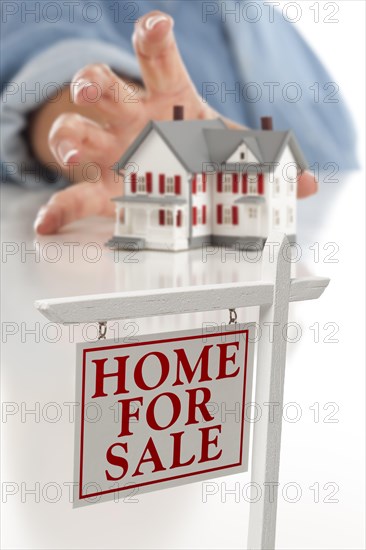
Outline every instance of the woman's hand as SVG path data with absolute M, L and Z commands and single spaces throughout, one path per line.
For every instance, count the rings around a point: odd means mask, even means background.
M 61 114 L 54 122 L 49 133 L 49 146 L 58 163 L 66 173 L 71 171 L 77 176 L 73 179 L 79 182 L 53 195 L 48 203 L 40 209 L 35 224 L 36 231 L 41 234 L 52 234 L 70 222 L 86 217 L 98 215 L 103 216 L 113 215 L 114 208 L 110 198 L 123 194 L 123 183 L 111 168 L 133 141 L 149 120 L 172 120 L 172 105 L 184 105 L 186 119 L 211 119 L 221 116 L 202 100 L 192 82 L 180 55 L 174 38 L 172 17 L 155 10 L 137 21 L 133 38 L 133 43 L 140 66 L 144 87 L 124 81 L 104 65 L 89 65 L 76 74 L 71 85 L 71 92 L 74 103 L 83 112 L 88 113 L 88 108 L 92 107 L 92 119 L 74 112 Z M 304 173 L 299 177 L 298 196 L 303 197 L 316 193 L 317 184 L 312 174 Z M 94 179 L 96 174 L 95 165 L 97 166 L 98 181 L 86 181 L 88 172 L 92 173 L 90 177 Z M 239 124 L 225 120 L 229 127 L 242 128 Z

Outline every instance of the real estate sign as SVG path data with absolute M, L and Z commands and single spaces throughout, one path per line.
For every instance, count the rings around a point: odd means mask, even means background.
M 135 492 L 146 492 L 248 470 L 249 424 L 246 420 L 245 402 L 250 402 L 253 361 L 253 345 L 250 325 L 235 324 L 222 327 L 208 333 L 200 329 L 162 334 L 140 336 L 134 340 L 105 340 L 95 343 L 79 344 L 77 352 L 77 401 L 81 401 L 75 435 L 75 476 L 79 486 L 79 493 L 74 505 L 79 506 L 109 499 Z

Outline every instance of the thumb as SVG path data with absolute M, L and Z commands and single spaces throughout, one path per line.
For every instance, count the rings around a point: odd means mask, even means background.
M 91 216 L 113 216 L 114 212 L 114 207 L 111 201 L 111 194 L 107 187 L 101 182 L 96 183 L 86 182 L 76 184 L 54 194 L 48 203 L 40 209 L 34 224 L 34 228 L 37 233 L 41 235 L 47 235 L 57 233 L 64 226 L 74 221 Z

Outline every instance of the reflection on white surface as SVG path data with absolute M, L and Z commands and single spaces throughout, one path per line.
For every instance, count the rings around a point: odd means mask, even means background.
M 102 247 L 111 235 L 113 220 L 91 220 L 74 225 L 60 235 L 39 239 L 40 255 L 25 252 L 35 249 L 31 223 L 44 195 L 7 187 L 3 192 L 3 293 L 2 310 L 4 346 L 2 376 L 3 400 L 3 541 L 6 548 L 236 548 L 245 547 L 249 505 L 245 498 L 249 474 L 213 480 L 212 494 L 203 499 L 204 488 L 200 483 L 141 496 L 137 495 L 118 503 L 111 502 L 77 510 L 72 509 L 69 497 L 73 479 L 73 449 L 74 429 L 72 413 L 75 400 L 75 341 L 96 337 L 96 327 L 58 327 L 49 323 L 32 307 L 35 299 L 151 288 L 253 280 L 259 277 L 260 263 L 242 260 L 229 252 L 223 260 L 220 249 L 203 263 L 201 249 L 178 253 L 144 252 L 132 256 L 122 251 L 116 263 L 114 253 Z M 300 327 L 302 336 L 296 344 L 289 343 L 285 396 L 285 403 L 294 402 L 301 408 L 301 419 L 284 422 L 280 484 L 295 482 L 300 486 L 301 496 L 296 503 L 284 499 L 282 493 L 279 500 L 277 548 L 362 548 L 362 482 L 360 475 L 362 460 L 361 421 L 363 406 L 362 384 L 364 369 L 361 347 L 364 338 L 362 314 L 353 305 L 359 302 L 363 274 L 357 269 L 360 246 L 350 225 L 341 227 L 339 221 L 345 195 L 359 196 L 361 181 L 357 175 L 340 195 L 326 225 L 312 237 L 310 228 L 302 252 L 302 258 L 295 266 L 297 276 L 310 274 L 331 276 L 331 284 L 319 301 L 290 305 L 290 320 Z M 203 314 L 172 316 L 118 323 L 108 329 L 121 335 L 197 327 L 204 321 L 221 323 L 228 320 L 228 311 Z M 328 243 L 337 243 L 336 262 L 325 263 Z M 323 420 L 333 409 L 325 408 L 328 403 L 336 403 L 339 408 L 334 417 L 338 422 L 329 424 Z M 238 312 L 242 322 L 255 320 L 257 312 L 253 308 Z M 334 483 L 340 488 L 334 497 L 338 504 L 325 502 L 332 489 L 326 483 Z M 315 504 L 313 485 L 319 486 L 319 502 Z M 334 336 L 326 323 L 335 323 L 339 328 Z M 318 403 L 319 421 L 314 421 L 314 403 Z M 99 261 L 91 261 L 98 249 L 102 255 Z M 60 261 L 52 262 L 56 253 L 61 253 Z M 319 254 L 319 263 L 313 263 L 316 250 Z M 225 488 L 238 492 L 225 496 Z

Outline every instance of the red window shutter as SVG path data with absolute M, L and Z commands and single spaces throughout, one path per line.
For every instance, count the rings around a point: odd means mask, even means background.
M 258 174 L 258 194 L 263 195 L 264 193 L 264 175 L 262 174 Z
M 218 192 L 222 192 L 222 176 L 223 176 L 221 172 L 219 173 L 217 173 L 217 190 Z
M 233 186 L 232 184 L 233 193 L 238 193 L 238 174 L 234 174 L 233 173 L 232 178 Z
M 207 175 L 206 173 L 202 173 L 202 181 L 203 185 L 202 186 L 203 192 L 206 192 Z
M 218 204 L 217 207 L 217 222 L 218 224 L 222 224 L 222 218 L 223 208 L 222 204 Z
M 233 207 L 232 205 L 232 224 L 234 225 L 238 225 L 239 221 L 238 210 L 238 206 L 234 205 Z
M 207 208 L 206 210 L 206 205 L 203 205 L 202 208 L 202 223 L 205 224 L 206 224 L 206 216 L 207 218 L 206 212 Z
M 132 193 L 136 193 L 137 189 L 137 173 L 131 173 L 131 191 Z
M 248 190 L 247 181 L 247 174 L 242 174 L 242 192 L 243 194 L 247 194 Z
M 192 223 L 193 225 L 197 225 L 197 207 L 193 207 L 192 210 Z
M 165 212 L 162 208 L 160 211 L 159 209 L 159 225 L 165 225 Z
M 183 226 L 182 225 L 182 211 L 180 210 L 177 211 L 176 221 L 176 225 L 179 227 Z
M 181 177 L 180 175 L 176 175 L 174 178 L 174 184 L 175 194 L 178 195 L 181 193 Z
M 163 174 L 159 174 L 159 192 L 160 194 L 164 194 L 165 192 L 165 175 Z
M 152 193 L 152 174 L 151 172 L 147 172 L 146 175 L 146 185 L 147 193 Z
M 196 194 L 197 190 L 197 176 L 195 175 L 193 176 L 192 185 L 192 193 L 195 194 Z

